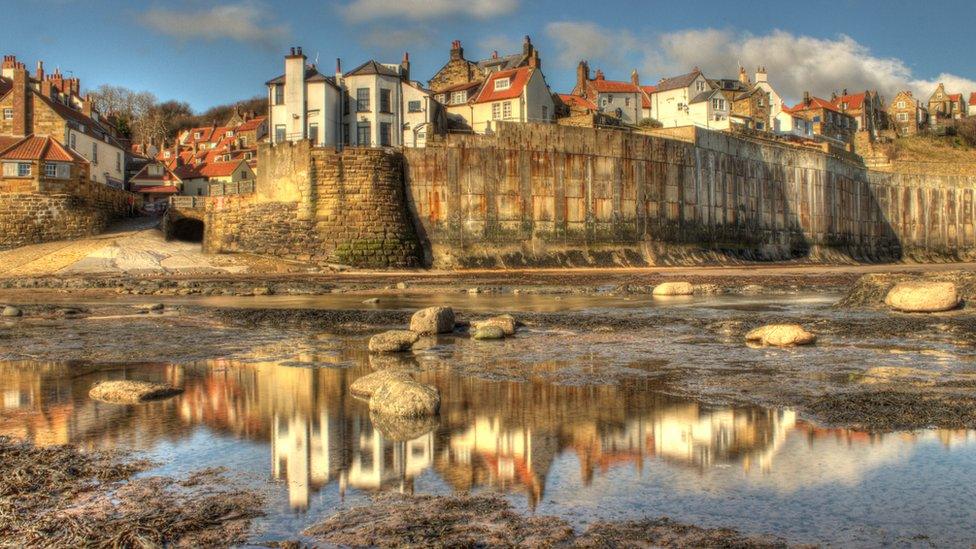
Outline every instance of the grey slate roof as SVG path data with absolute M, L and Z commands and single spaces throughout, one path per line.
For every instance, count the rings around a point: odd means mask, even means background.
M 399 73 L 396 71 L 371 59 L 350 71 L 343 76 L 367 75 L 374 74 L 388 76 L 399 77 Z
M 662 79 L 656 87 L 656 92 L 668 91 L 689 86 L 702 72 L 697 70 L 690 73 L 670 78 Z
M 327 76 L 319 72 L 314 65 L 306 66 L 305 77 L 306 82 L 325 82 L 335 87 L 336 86 L 334 77 Z M 283 74 L 266 82 L 266 85 L 285 84 L 285 75 Z

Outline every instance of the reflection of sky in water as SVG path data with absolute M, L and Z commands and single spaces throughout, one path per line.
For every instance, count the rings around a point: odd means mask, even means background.
M 416 493 L 493 490 L 509 493 L 515 506 L 528 512 L 563 515 L 580 527 L 593 520 L 667 515 L 681 521 L 782 534 L 795 541 L 827 540 L 842 543 L 904 542 L 909 535 L 926 534 L 939 545 L 970 541 L 976 497 L 976 434 L 963 431 L 930 431 L 873 436 L 855 431 L 819 429 L 786 410 L 709 407 L 652 392 L 648 381 L 632 380 L 615 386 L 569 387 L 541 383 L 488 383 L 439 371 L 422 373 L 424 381 L 437 385 L 445 399 L 439 423 L 432 432 L 382 431 L 371 423 L 365 403 L 349 397 L 347 384 L 370 369 L 343 350 L 335 360 L 360 364 L 351 368 L 297 368 L 268 363 L 214 362 L 183 367 L 162 365 L 120 366 L 107 372 L 82 365 L 36 364 L 0 365 L 4 407 L 0 432 L 51 443 L 73 442 L 85 447 L 135 447 L 163 464 L 151 474 L 183 474 L 202 467 L 225 466 L 269 495 L 269 515 L 258 523 L 266 539 L 291 535 L 336 506 L 360 502 L 370 490 L 397 490 Z M 184 396 L 136 407 L 122 407 L 92 402 L 85 394 L 92 381 L 107 377 L 164 379 L 186 386 Z

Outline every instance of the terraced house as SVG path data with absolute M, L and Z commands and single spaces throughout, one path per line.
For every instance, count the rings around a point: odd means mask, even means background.
M 810 123 L 813 134 L 821 138 L 839 145 L 848 145 L 853 143 L 856 126 L 856 121 L 853 116 L 842 111 L 830 101 L 820 98 L 811 96 L 808 92 L 804 92 L 804 101 L 791 108 L 785 110 L 794 115 L 805 119 Z
M 632 72 L 631 81 L 621 81 L 607 80 L 603 72 L 598 69 L 593 78 L 590 78 L 590 69 L 587 61 L 581 61 L 577 68 L 577 79 L 576 84 L 571 94 L 585 99 L 596 105 L 600 112 L 611 115 L 625 124 L 634 125 L 638 124 L 643 117 L 644 106 L 649 104 L 649 99 L 639 84 L 639 79 L 636 70 Z
M 743 67 L 739 67 L 738 79 L 726 79 L 710 80 L 709 84 L 715 89 L 719 90 L 732 107 L 729 116 L 730 124 L 759 131 L 768 131 L 772 128 L 770 124 L 771 114 L 771 102 L 770 93 L 764 88 L 753 83 Z
M 951 93 L 947 92 L 943 83 L 940 83 L 929 99 L 928 104 L 929 121 L 931 125 L 937 125 L 941 121 L 963 118 L 966 114 L 966 106 L 961 93 Z
M 496 51 L 489 58 L 476 61 L 466 60 L 461 42 L 457 40 L 452 42 L 449 59 L 427 83 L 437 102 L 446 107 L 449 126 L 455 129 L 480 133 L 491 131 L 495 123 L 501 121 L 549 123 L 555 116 L 555 105 L 552 94 L 542 71 L 542 61 L 529 36 L 525 36 L 521 53 L 502 56 Z
M 928 117 L 928 110 L 922 106 L 920 102 L 914 97 L 911 91 L 902 91 L 897 94 L 888 108 L 888 115 L 892 126 L 899 136 L 913 135 L 926 125 Z
M 124 187 L 125 173 L 125 149 L 116 138 L 111 128 L 102 124 L 90 98 L 80 96 L 80 79 L 66 78 L 58 70 L 51 74 L 45 74 L 43 62 L 38 61 L 34 75 L 29 74 L 24 64 L 11 55 L 6 55 L 0 67 L 0 135 L 21 138 L 32 136 L 51 138 L 89 163 L 86 176 L 91 180 L 118 188 Z
M 857 131 L 868 132 L 873 136 L 877 136 L 880 131 L 887 129 L 888 125 L 888 118 L 883 99 L 877 91 L 872 90 L 851 94 L 845 89 L 841 95 L 832 95 L 832 103 L 841 111 L 854 117 Z
M 716 130 L 724 130 L 730 128 L 731 103 L 721 90 L 714 88 L 701 70 L 696 67 L 690 73 L 661 80 L 649 96 L 650 116 L 666 127 L 696 126 Z

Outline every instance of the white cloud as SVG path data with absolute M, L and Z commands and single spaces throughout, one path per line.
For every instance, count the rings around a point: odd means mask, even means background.
M 976 91 L 976 81 L 951 74 L 942 74 L 931 80 L 915 76 L 910 66 L 900 59 L 875 56 L 868 47 L 847 36 L 841 35 L 834 39 L 815 38 L 777 30 L 764 35 L 755 35 L 715 29 L 693 29 L 663 34 L 646 46 L 654 53 L 634 52 L 644 58 L 644 71 L 649 75 L 671 75 L 687 72 L 696 65 L 713 77 L 735 77 L 739 62 L 751 72 L 758 66 L 766 66 L 771 84 L 786 98 L 799 99 L 806 90 L 818 96 L 829 96 L 833 91 L 876 89 L 889 99 L 900 90 L 909 89 L 920 99 L 926 99 L 941 80 L 951 92 L 967 93 L 971 90 Z
M 594 70 L 601 62 L 618 68 L 623 68 L 624 54 L 638 48 L 639 44 L 632 34 L 623 30 L 611 30 L 589 22 L 560 21 L 549 23 L 546 27 L 545 32 L 555 45 L 557 64 L 564 67 L 576 66 L 580 60 L 588 60 Z
M 206 10 L 194 11 L 187 11 L 159 8 L 150 9 L 139 16 L 140 23 L 160 33 L 183 40 L 196 39 L 212 40 L 227 39 L 252 43 L 265 48 L 277 48 L 288 35 L 288 27 L 269 23 L 272 18 L 263 5 L 255 2 L 246 1 L 238 3 L 218 5 Z
M 455 16 L 463 16 L 479 19 L 486 19 L 511 13 L 518 7 L 518 0 L 355 0 L 339 7 L 346 20 L 353 22 L 361 22 L 380 19 L 404 18 L 416 21 Z

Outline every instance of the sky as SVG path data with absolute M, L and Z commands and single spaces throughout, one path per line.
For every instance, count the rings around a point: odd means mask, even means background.
M 940 0 L 938 9 L 925 9 L 926 3 L 900 0 L 766 1 L 691 0 L 672 2 L 656 0 L 608 0 L 580 3 L 562 0 L 191 0 L 131 2 L 119 0 L 0 0 L 4 20 L 0 49 L 32 66 L 41 58 L 49 71 L 56 67 L 80 78 L 84 89 L 106 83 L 154 93 L 160 100 L 185 100 L 196 110 L 264 94 L 264 82 L 283 72 L 283 55 L 290 46 L 299 46 L 326 74 L 332 73 L 338 56 L 347 70 L 371 58 L 392 64 L 410 52 L 412 78 L 425 82 L 447 61 L 451 40 L 461 39 L 468 60 L 521 51 L 522 36 L 529 35 L 540 52 L 545 77 L 555 93 L 572 90 L 578 60 L 587 59 L 592 70 L 602 69 L 608 79 L 627 80 L 636 68 L 644 85 L 701 67 L 710 78 L 736 77 L 740 63 L 751 72 L 759 65 L 766 66 L 771 84 L 788 100 L 799 100 L 805 91 L 824 97 L 842 90 L 879 89 L 889 100 L 899 89 L 908 89 L 924 100 L 941 80 L 953 93 L 976 93 L 976 34 L 976 11 L 971 0 Z

